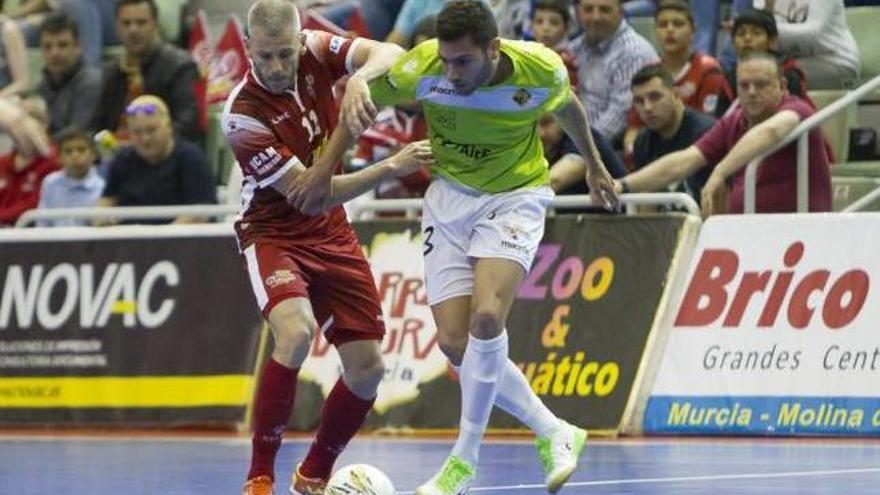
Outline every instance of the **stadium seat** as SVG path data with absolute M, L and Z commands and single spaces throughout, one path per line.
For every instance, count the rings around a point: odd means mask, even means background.
M 849 156 L 849 130 L 856 125 L 857 115 L 857 109 L 855 105 L 851 105 L 825 121 L 821 126 L 824 133 L 830 144 L 837 163 L 845 163 Z M 846 90 L 811 90 L 808 94 L 820 110 L 826 107 L 846 94 Z
M 834 176 L 832 179 L 832 203 L 833 211 L 841 211 L 862 197 L 880 187 L 880 178 L 862 177 L 842 177 Z M 859 211 L 880 211 L 880 198 L 879 198 Z
M 846 9 L 846 20 L 859 48 L 861 64 L 861 80 L 866 81 L 880 74 L 880 37 L 877 33 L 878 26 L 880 26 L 880 7 L 863 6 L 865 7 L 851 7 Z
M 655 49 L 659 50 L 659 45 L 656 39 L 655 30 L 655 21 L 654 17 L 640 16 L 636 16 L 627 18 L 627 22 L 632 26 L 634 30 L 647 39 Z

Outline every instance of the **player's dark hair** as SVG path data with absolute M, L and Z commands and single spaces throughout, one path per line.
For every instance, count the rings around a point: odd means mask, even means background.
M 445 4 L 437 18 L 436 27 L 438 39 L 442 41 L 456 41 L 469 35 L 475 44 L 485 49 L 493 39 L 498 38 L 498 27 L 494 16 L 486 4 L 478 0 L 453 0 Z
M 632 87 L 647 83 L 655 78 L 659 78 L 665 87 L 670 88 L 674 87 L 674 81 L 668 70 L 663 66 L 659 64 L 653 64 L 644 67 L 637 72 L 632 78 L 631 83 Z

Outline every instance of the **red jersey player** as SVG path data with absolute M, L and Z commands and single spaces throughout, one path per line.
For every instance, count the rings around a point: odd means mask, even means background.
M 376 390 L 384 372 L 379 345 L 384 333 L 380 303 L 368 264 L 340 203 L 370 189 L 387 177 L 409 174 L 431 161 L 430 148 L 425 141 L 410 144 L 393 157 L 357 173 L 333 176 L 340 156 L 352 138 L 346 126 L 337 127 L 332 85 L 341 77 L 352 72 L 342 104 L 354 117 L 350 124 L 356 128 L 358 116 L 371 117 L 376 111 L 369 102 L 366 82 L 389 68 L 402 51 L 394 46 L 363 39 L 353 40 L 319 31 L 303 31 L 293 3 L 286 0 L 259 0 L 248 10 L 248 50 L 252 69 L 232 92 L 223 111 L 223 130 L 243 171 L 242 213 L 234 228 L 257 301 L 273 332 L 275 347 L 262 375 L 255 399 L 251 468 L 242 492 L 246 495 L 272 495 L 275 457 L 293 406 L 297 373 L 309 350 L 313 329 L 319 328 L 340 354 L 345 372 L 326 399 L 315 441 L 292 477 L 292 494 L 321 495 L 337 457 L 360 427 L 375 398 Z

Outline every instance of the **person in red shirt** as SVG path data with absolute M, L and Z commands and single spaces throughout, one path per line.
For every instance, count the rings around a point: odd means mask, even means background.
M 59 168 L 54 152 L 47 156 L 37 155 L 31 155 L 20 152 L 14 152 L 0 158 L 0 226 L 12 226 L 24 211 L 36 208 L 39 202 L 39 195 L 42 182 L 45 177 Z
M 45 151 L 38 150 L 17 139 L 16 145 L 12 152 L 0 158 L 0 226 L 13 226 L 22 213 L 38 206 L 42 181 L 49 174 L 60 169 L 56 150 L 52 147 Z M 18 120 L 9 124 L 8 129 L 32 126 L 44 134 L 48 128 L 48 113 L 44 99 L 35 94 L 31 94 L 16 102 L 9 102 L 16 107 L 11 113 L 19 116 Z
M 407 175 L 432 161 L 427 141 L 412 143 L 395 156 L 359 172 L 335 176 L 342 154 L 353 139 L 346 124 L 338 126 L 332 89 L 337 79 L 350 74 L 342 104 L 355 119 L 346 123 L 354 127 L 374 116 L 367 81 L 385 72 L 402 52 L 401 48 L 364 39 L 351 39 L 321 31 L 302 30 L 294 4 L 286 0 L 259 0 L 249 9 L 247 50 L 253 66 L 226 101 L 221 126 L 243 172 L 242 211 L 234 229 L 257 302 L 272 331 L 276 345 L 262 373 L 255 399 L 251 466 L 242 493 L 246 495 L 267 495 L 274 492 L 274 460 L 293 406 L 297 374 L 309 350 L 315 328 L 338 350 L 345 371 L 324 402 L 320 425 L 306 457 L 296 468 L 291 483 L 292 494 L 322 494 L 338 455 L 361 426 L 374 401 L 384 371 L 379 344 L 385 332 L 380 302 L 370 268 L 340 203 L 370 189 L 389 176 Z
M 683 150 L 665 155 L 642 169 L 618 181 L 616 186 L 620 192 L 656 191 L 670 183 L 680 180 L 707 166 L 714 167 L 703 188 L 701 205 L 705 215 L 721 212 L 742 213 L 744 209 L 744 172 L 748 163 L 773 147 L 803 121 L 816 111 L 803 100 L 786 92 L 784 75 L 774 56 L 766 53 L 753 53 L 740 60 L 737 70 L 737 80 L 740 105 L 720 120 L 693 145 Z M 793 142 L 764 159 L 757 175 L 756 198 L 756 212 L 763 213 L 797 212 L 797 143 Z M 809 212 L 826 212 L 831 210 L 831 187 L 829 161 L 821 129 L 815 127 L 809 134 Z M 725 194 L 728 180 L 732 183 L 729 195 Z M 729 197 L 729 204 L 720 204 L 721 198 Z

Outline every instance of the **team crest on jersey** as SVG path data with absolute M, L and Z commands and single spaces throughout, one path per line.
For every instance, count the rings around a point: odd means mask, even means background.
M 293 282 L 297 277 L 289 270 L 281 270 L 277 270 L 265 279 L 265 283 L 268 288 L 273 288 L 279 285 L 288 284 Z
M 513 95 L 513 99 L 519 106 L 523 106 L 531 100 L 532 96 L 530 92 L 523 88 L 519 88 Z

